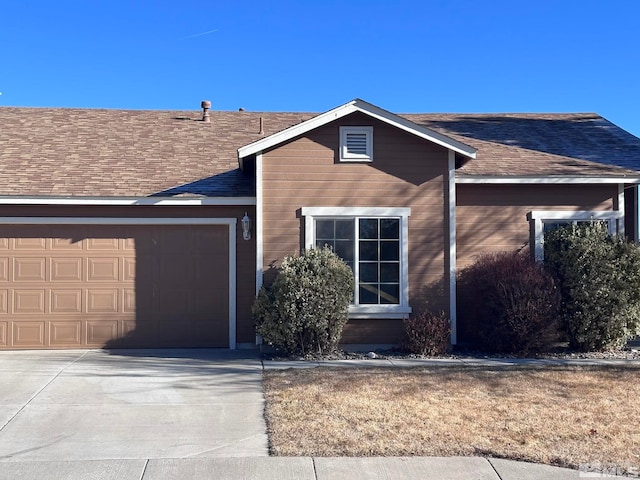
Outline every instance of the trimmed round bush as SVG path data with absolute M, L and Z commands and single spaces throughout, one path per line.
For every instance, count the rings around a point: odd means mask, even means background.
M 595 221 L 585 225 L 570 225 L 556 229 L 545 234 L 545 264 L 557 280 L 562 296 L 562 312 L 563 324 L 573 348 L 585 351 L 600 351 L 621 348 L 627 341 L 640 333 L 640 250 L 637 245 L 619 236 L 610 236 L 606 223 Z
M 464 291 L 475 314 L 474 334 L 480 347 L 491 352 L 525 354 L 547 350 L 558 338 L 558 321 L 560 297 L 553 278 L 541 265 L 536 263 L 529 255 L 519 253 L 504 252 L 482 255 L 476 262 L 462 271 L 459 277 L 459 288 Z
M 329 247 L 308 250 L 297 256 L 285 257 L 273 283 L 269 287 L 261 289 L 252 309 L 257 333 L 268 343 L 288 353 L 300 354 L 315 353 L 324 354 L 336 349 L 341 339 L 343 328 L 348 319 L 348 307 L 353 297 L 354 289 L 354 280 L 352 271 Z

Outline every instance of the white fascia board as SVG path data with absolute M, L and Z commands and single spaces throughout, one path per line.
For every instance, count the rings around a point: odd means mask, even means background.
M 0 217 L 0 224 L 23 225 L 230 225 L 234 225 L 238 222 L 236 218 L 187 218 L 183 217 L 177 218 L 151 218 L 147 217 L 141 218 L 105 217 Z
M 279 132 L 245 146 L 238 148 L 239 159 L 255 154 L 282 143 L 355 112 L 360 112 L 449 149 L 470 158 L 476 158 L 476 149 L 405 119 L 359 99 L 355 99 L 347 103 Z
M 542 177 L 520 176 L 456 176 L 456 183 L 459 184 L 622 184 L 636 184 L 640 183 L 640 177 L 627 177 L 623 176 L 617 177 L 600 177 L 578 176 L 550 176 Z
M 430 141 L 469 158 L 476 158 L 477 149 L 427 128 L 361 100 L 355 100 L 358 110 L 375 118 L 389 124 L 422 138 Z
M 0 196 L 0 205 L 47 205 L 70 206 L 131 206 L 135 205 L 158 206 L 231 206 L 238 205 L 243 206 L 256 205 L 256 197 L 218 197 L 194 198 L 150 197 L 31 197 L 9 196 Z

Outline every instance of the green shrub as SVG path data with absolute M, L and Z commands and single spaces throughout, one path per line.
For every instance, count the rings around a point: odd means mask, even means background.
M 614 349 L 621 347 L 631 338 L 640 333 L 640 251 L 638 246 L 618 236 L 609 235 L 605 222 L 592 222 L 586 225 L 561 227 L 545 234 L 545 264 L 556 278 L 562 295 L 562 319 L 572 347 L 585 351 Z
M 547 349 L 558 339 L 558 320 L 560 296 L 552 276 L 526 254 L 504 252 L 481 256 L 476 262 L 462 271 L 459 277 L 459 287 L 465 294 L 475 316 L 474 334 L 481 348 L 494 352 L 526 354 Z
M 336 255 L 328 248 L 309 250 L 298 256 L 288 257 L 284 259 L 272 285 L 267 288 L 262 288 L 252 308 L 257 332 L 268 343 L 289 353 L 325 353 L 335 350 L 341 338 L 343 328 L 348 318 L 348 307 L 353 297 L 354 283 L 352 270 Z
M 410 316 L 404 323 L 405 338 L 403 347 L 410 352 L 419 355 L 431 356 L 442 355 L 448 351 L 450 344 L 450 335 L 451 331 L 450 320 L 444 312 L 436 314 L 427 310 L 423 310 Z

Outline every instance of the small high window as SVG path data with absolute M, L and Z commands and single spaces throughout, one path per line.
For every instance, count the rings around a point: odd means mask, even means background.
M 547 232 L 564 225 L 571 224 L 579 224 L 597 221 L 606 222 L 611 235 L 624 233 L 624 214 L 619 211 L 532 211 L 527 214 L 527 219 L 530 223 L 531 242 L 535 259 L 540 262 L 544 260 L 544 237 Z
M 349 162 L 369 162 L 373 161 L 373 127 L 340 127 L 340 161 Z

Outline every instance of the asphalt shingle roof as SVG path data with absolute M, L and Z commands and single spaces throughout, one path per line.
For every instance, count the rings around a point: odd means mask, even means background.
M 201 111 L 144 111 L 89 109 L 0 107 L 0 196 L 117 196 L 134 197 L 192 195 L 214 197 L 253 196 L 255 191 L 254 179 L 238 168 L 237 152 L 238 148 L 311 118 L 314 114 L 286 112 L 211 112 L 211 123 L 201 122 Z M 595 114 L 408 114 L 401 116 L 478 149 L 477 158 L 467 162 L 457 171 L 460 176 L 494 175 L 541 176 L 565 175 L 592 176 L 640 176 L 640 140 Z
M 0 195 L 45 196 L 125 196 L 129 197 L 190 195 L 213 196 L 255 196 L 254 180 L 238 168 L 237 148 L 300 122 L 302 115 L 295 113 L 211 112 L 211 123 L 201 122 L 202 113 L 198 111 L 132 111 L 93 109 L 40 108 L 0 108 Z M 263 122 L 264 135 L 260 135 L 260 117 L 266 117 Z
M 404 115 L 407 119 L 451 137 L 477 149 L 477 159 L 468 162 L 457 171 L 459 176 L 487 175 L 508 176 L 608 176 L 625 175 L 638 176 L 640 169 L 640 140 L 636 137 L 598 115 L 591 113 L 568 114 L 420 114 Z

